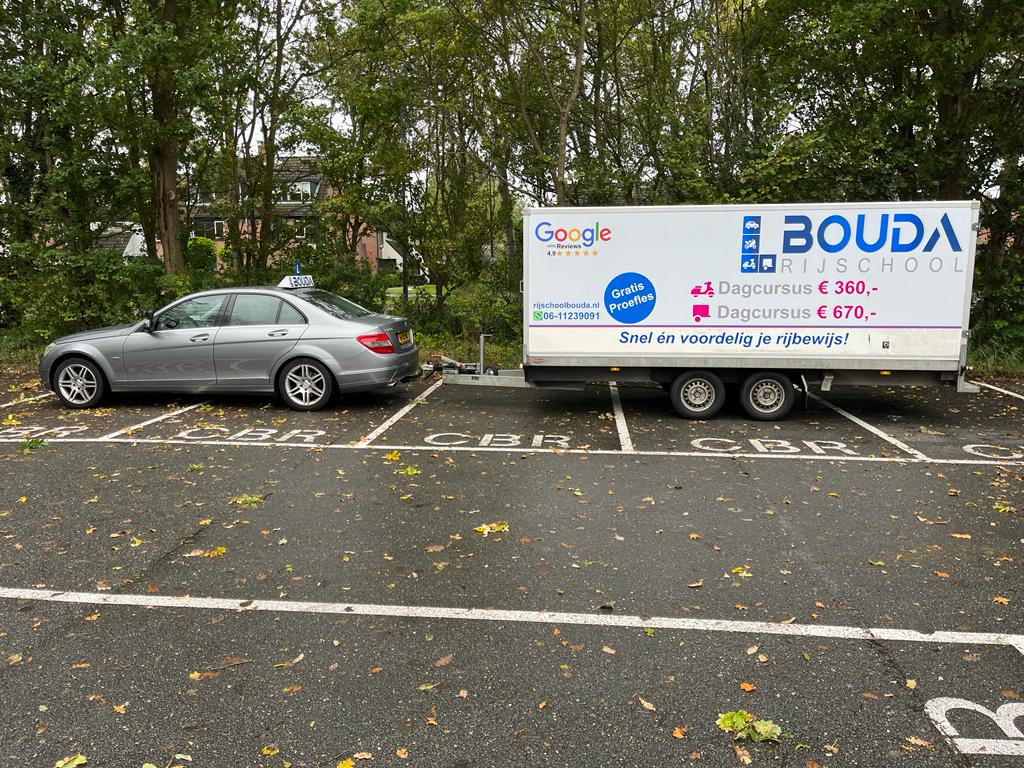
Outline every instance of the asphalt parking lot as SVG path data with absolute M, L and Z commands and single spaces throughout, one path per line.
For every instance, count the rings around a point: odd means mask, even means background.
M 565 392 L 458 387 L 426 381 L 381 393 L 346 397 L 325 413 L 305 414 L 256 398 L 114 397 L 98 411 L 68 412 L 27 382 L 11 380 L 0 402 L 0 684 L 3 763 L 44 767 L 81 752 L 93 766 L 616 765 L 931 766 L 1024 766 L 1024 629 L 1024 492 L 1024 387 L 998 382 L 971 396 L 946 389 L 845 389 L 821 395 L 777 425 L 747 421 L 735 407 L 709 423 L 679 420 L 661 390 L 636 387 Z M 715 725 L 718 714 L 741 709 L 781 726 L 780 744 L 737 743 Z

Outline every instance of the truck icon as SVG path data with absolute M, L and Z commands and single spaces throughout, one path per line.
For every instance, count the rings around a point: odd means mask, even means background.
M 711 314 L 710 305 L 706 304 L 693 304 L 692 309 L 694 322 L 700 322 L 704 318 L 710 318 Z

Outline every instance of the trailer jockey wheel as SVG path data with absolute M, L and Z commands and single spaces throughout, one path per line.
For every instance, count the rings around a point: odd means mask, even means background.
M 688 371 L 677 377 L 669 390 L 670 399 L 675 410 L 684 418 L 696 420 L 706 420 L 715 417 L 723 406 L 725 398 L 724 386 L 718 376 L 708 371 Z
M 773 372 L 757 372 L 747 377 L 740 389 L 740 401 L 747 415 L 756 420 L 765 421 L 775 421 L 784 418 L 792 408 L 795 401 L 795 391 L 791 380 L 784 374 Z

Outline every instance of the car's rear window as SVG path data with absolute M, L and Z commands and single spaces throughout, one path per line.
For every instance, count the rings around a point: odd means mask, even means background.
M 303 300 L 324 311 L 340 319 L 347 320 L 365 316 L 371 314 L 371 311 L 341 296 L 319 289 L 310 289 L 297 292 Z

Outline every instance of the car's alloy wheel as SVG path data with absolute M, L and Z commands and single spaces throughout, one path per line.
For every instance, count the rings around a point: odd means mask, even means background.
M 55 376 L 55 391 L 62 403 L 73 408 L 87 408 L 96 405 L 103 397 L 105 390 L 104 380 L 101 373 L 95 364 L 82 358 L 73 358 L 66 361 L 59 366 Z
M 279 389 L 281 395 L 290 407 L 297 410 L 312 411 L 317 410 L 325 406 L 329 400 L 332 392 L 332 380 L 328 371 L 320 364 L 311 360 L 301 360 L 288 364 L 281 373 Z

